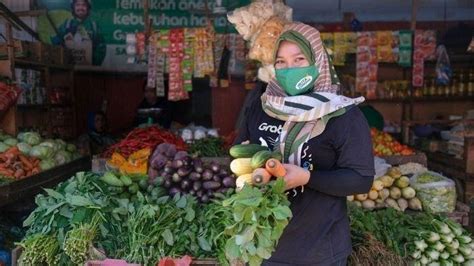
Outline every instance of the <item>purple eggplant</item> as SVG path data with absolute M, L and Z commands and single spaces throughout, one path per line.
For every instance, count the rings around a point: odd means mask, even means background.
M 165 173 L 170 174 L 174 172 L 175 170 L 170 166 L 165 166 L 163 170 Z
M 228 176 L 229 175 L 229 171 L 223 168 L 221 168 L 219 172 L 219 175 L 223 175 Z
M 193 160 L 193 164 L 194 168 L 197 173 L 203 173 L 204 170 L 203 165 L 201 159 L 197 158 Z
M 175 145 L 169 145 L 167 149 L 166 149 L 164 153 L 167 157 L 174 158 L 175 154 L 176 156 L 177 150 Z
M 182 160 L 173 160 L 172 167 L 172 168 L 177 169 L 181 168 L 184 164 Z
M 182 180 L 181 185 L 181 189 L 184 191 L 188 190 L 191 186 L 191 182 L 188 180 Z
M 212 162 L 210 165 L 210 169 L 216 174 L 220 172 L 221 168 L 219 164 L 215 162 Z
M 155 169 L 153 167 L 149 167 L 148 170 L 148 175 L 150 179 L 153 179 L 157 177 L 158 175 L 159 177 L 159 172 Z
M 165 179 L 163 183 L 163 187 L 168 188 L 170 188 L 172 185 L 172 181 L 170 180 Z
M 201 202 L 204 203 L 208 203 L 209 201 L 209 196 L 205 195 L 201 196 L 203 197 L 200 197 Z
M 199 190 L 196 192 L 196 196 L 198 197 L 202 197 L 204 194 L 205 193 L 201 190 Z
M 191 168 L 188 168 L 182 167 L 177 170 L 177 174 L 182 177 L 188 176 L 190 174 L 191 170 Z
M 168 190 L 170 191 L 168 191 L 171 196 L 173 196 L 177 194 L 182 192 L 179 188 L 175 187 L 173 187 Z
M 163 168 L 166 164 L 168 160 L 167 157 L 161 154 L 157 154 L 157 155 L 151 158 L 151 162 L 150 163 L 153 168 L 158 169 L 158 170 Z
M 176 183 L 177 183 L 181 182 L 182 178 L 178 173 L 174 173 L 172 176 L 172 181 Z
M 217 189 L 222 186 L 221 185 L 219 182 L 211 181 L 205 181 L 207 182 L 203 182 L 203 188 L 207 190 L 213 190 Z
M 236 186 L 236 180 L 235 178 L 231 176 L 229 176 L 225 177 L 222 181 L 222 183 L 225 187 L 229 188 L 232 188 Z
M 202 177 L 202 178 L 204 181 L 208 181 L 212 180 L 213 176 L 213 172 L 211 170 L 207 169 L 203 172 Z
M 193 190 L 195 191 L 199 191 L 201 189 L 202 185 L 203 184 L 199 181 L 194 181 L 193 184 Z
M 189 175 L 189 179 L 195 181 L 199 180 L 201 178 L 201 174 L 200 174 L 196 172 L 191 172 Z
M 219 175 L 215 174 L 217 175 L 214 175 L 212 180 L 216 182 L 220 182 L 219 183 L 223 180 L 222 179 Z
M 175 154 L 174 159 L 175 160 L 182 160 L 189 155 L 188 154 L 186 151 L 179 151 Z

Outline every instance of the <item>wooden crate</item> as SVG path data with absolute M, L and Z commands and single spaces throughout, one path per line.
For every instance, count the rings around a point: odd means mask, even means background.
M 449 218 L 455 221 L 464 226 L 469 226 L 470 216 L 470 208 L 468 205 L 458 201 L 456 205 L 456 208 L 454 212 L 445 214 L 449 217 Z

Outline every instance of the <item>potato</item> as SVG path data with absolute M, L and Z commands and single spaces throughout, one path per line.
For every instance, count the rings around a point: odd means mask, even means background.
M 390 196 L 391 198 L 396 200 L 400 198 L 401 196 L 401 190 L 397 187 L 393 187 L 391 188 L 390 189 Z
M 361 207 L 362 207 L 362 202 L 358 201 L 356 201 L 353 202 L 356 206 Z
M 410 181 L 408 177 L 404 176 L 402 176 L 398 179 L 394 181 L 396 182 L 394 182 L 395 186 L 396 186 L 401 189 L 408 187 L 410 185 Z
M 374 190 L 379 191 L 383 189 L 384 187 L 384 185 L 382 181 L 378 180 L 374 180 L 373 185 L 372 183 L 372 188 L 370 189 Z
M 369 191 L 368 196 L 369 199 L 373 200 L 377 199 L 379 194 L 378 195 L 378 191 L 372 189 L 372 190 Z
M 368 194 L 357 194 L 359 195 L 355 195 L 355 199 L 359 201 L 363 201 L 367 199 L 368 198 Z
M 398 205 L 397 201 L 391 198 L 387 198 L 385 201 L 387 207 L 390 207 L 395 209 L 399 211 L 401 211 L 400 207 Z
M 401 211 L 406 211 L 404 210 L 408 207 L 408 203 L 407 200 L 403 199 L 404 198 L 399 198 L 397 201 L 399 207 Z
M 411 187 L 407 187 L 402 189 L 402 197 L 408 200 L 414 198 L 416 195 L 416 191 Z
M 417 198 L 416 197 L 411 199 L 408 202 L 408 207 L 413 210 L 417 210 L 420 211 L 422 210 L 422 205 L 421 201 Z
M 387 188 L 392 186 L 394 182 L 394 179 L 391 177 L 387 175 L 385 175 L 378 178 L 378 180 L 380 180 L 383 184 L 383 186 Z
M 388 170 L 387 175 L 391 176 L 393 178 L 397 179 L 402 176 L 400 169 L 397 167 L 393 167 Z
M 354 195 L 349 195 L 351 196 L 347 196 L 347 201 L 351 202 L 354 201 Z
M 379 193 L 379 198 L 383 200 L 384 200 L 390 196 L 390 192 L 389 189 L 385 188 L 377 193 Z
M 372 200 L 368 199 L 362 202 L 362 206 L 364 209 L 373 210 L 375 207 L 375 202 Z

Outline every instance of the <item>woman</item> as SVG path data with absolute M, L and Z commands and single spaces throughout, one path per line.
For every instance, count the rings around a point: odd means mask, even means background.
M 88 133 L 80 137 L 78 145 L 79 146 L 79 150 L 82 155 L 95 155 L 104 152 L 106 148 L 115 143 L 115 141 L 112 136 L 107 133 L 107 122 L 105 114 L 102 112 L 97 112 L 88 114 Z
M 158 108 L 162 110 L 159 115 L 150 114 L 145 116 L 141 115 L 138 116 L 136 124 L 138 125 L 147 123 L 150 117 L 156 123 L 163 127 L 168 129 L 170 127 L 172 120 L 168 109 L 169 107 L 167 101 L 163 99 L 158 98 L 156 92 L 156 88 L 148 87 L 145 83 L 144 90 L 144 97 L 143 101 L 139 105 L 138 109 L 145 109 Z
M 272 256 L 262 265 L 346 265 L 347 259 L 351 252 L 350 230 L 346 204 L 346 196 L 361 193 L 367 193 L 371 186 L 374 174 L 374 168 L 371 139 L 367 122 L 358 108 L 351 108 L 363 101 L 363 98 L 352 99 L 336 95 L 339 85 L 339 81 L 321 41 L 319 31 L 302 23 L 294 23 L 285 27 L 276 44 L 275 60 L 276 78 L 270 81 L 263 96 L 253 103 L 250 114 L 240 132 L 236 142 L 257 143 L 282 152 L 287 173 L 284 178 L 289 195 L 293 217 L 283 234 Z

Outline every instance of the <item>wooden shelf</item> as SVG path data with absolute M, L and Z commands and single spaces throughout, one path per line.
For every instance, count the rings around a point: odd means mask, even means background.
M 44 63 L 26 60 L 20 59 L 15 59 L 15 64 L 19 66 L 25 66 L 43 68 L 48 68 L 61 70 L 65 70 L 69 71 L 73 70 L 73 66 L 63 65 L 48 64 Z

